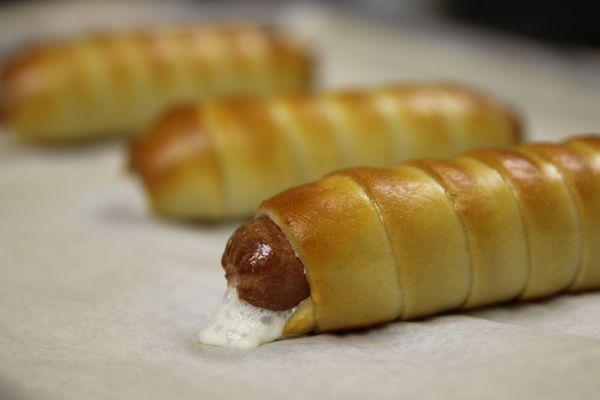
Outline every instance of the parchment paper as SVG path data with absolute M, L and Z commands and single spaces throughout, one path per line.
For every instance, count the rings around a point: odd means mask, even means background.
M 500 306 L 459 314 L 450 314 L 410 323 L 394 323 L 365 331 L 334 335 L 321 335 L 277 342 L 248 352 L 199 346 L 196 331 L 224 293 L 225 281 L 218 262 L 226 240 L 236 224 L 219 225 L 181 224 L 158 220 L 148 214 L 142 192 L 124 170 L 123 148 L 118 142 L 68 149 L 37 149 L 17 144 L 5 135 L 0 142 L 0 399 L 236 399 L 493 398 L 599 399 L 600 393 L 600 294 L 567 295 L 536 303 Z M 323 85 L 363 84 L 403 79 L 460 79 L 479 85 L 518 105 L 528 117 L 533 137 L 554 139 L 570 133 L 600 130 L 600 83 L 597 75 L 549 49 L 542 49 L 523 42 L 516 44 L 494 36 L 471 40 L 467 32 L 455 31 L 450 36 L 404 28 L 376 27 L 353 16 L 317 7 L 295 6 L 282 13 L 282 21 L 316 39 L 324 60 Z

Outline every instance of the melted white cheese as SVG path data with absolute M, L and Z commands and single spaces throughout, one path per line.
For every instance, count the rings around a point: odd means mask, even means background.
M 295 308 L 283 311 L 272 311 L 253 306 L 239 298 L 235 288 L 228 288 L 221 303 L 207 321 L 199 334 L 199 341 L 204 344 L 226 347 L 239 348 L 252 348 L 281 338 L 285 324 L 293 313 Z

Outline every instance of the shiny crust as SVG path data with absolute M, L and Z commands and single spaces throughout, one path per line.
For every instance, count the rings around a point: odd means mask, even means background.
M 297 163 L 302 182 L 317 179 L 344 164 L 344 155 L 332 127 L 327 110 L 323 105 L 320 97 L 306 93 L 274 98 L 266 104 L 274 120 L 278 125 L 285 136 L 290 141 L 294 159 Z
M 2 108 L 5 121 L 14 132 L 21 136 L 36 140 L 67 140 L 134 132 L 139 129 L 164 106 L 178 101 L 199 98 L 204 99 L 227 94 L 264 94 L 307 89 L 311 81 L 312 59 L 306 47 L 274 30 L 255 26 L 160 27 L 145 31 L 93 36 L 70 41 L 58 42 L 25 50 L 7 63 L 0 73 L 0 84 L 3 90 Z
M 216 147 L 225 198 L 226 217 L 250 216 L 260 201 L 288 187 L 316 179 L 335 169 L 364 165 L 385 166 L 416 156 L 448 156 L 462 150 L 489 147 L 501 148 L 514 145 L 520 134 L 514 114 L 494 101 L 469 89 L 450 84 L 427 84 L 423 85 L 393 85 L 368 91 L 350 90 L 317 94 L 293 94 L 264 100 L 243 98 L 215 101 L 204 106 L 209 133 Z M 220 218 L 198 204 L 198 209 L 190 211 L 188 218 Z M 161 152 L 169 148 L 165 141 L 164 150 L 159 146 L 148 148 L 147 158 L 161 158 Z M 164 124 L 158 124 L 156 129 L 148 131 L 147 136 L 165 136 L 160 129 L 176 130 Z M 176 201 L 172 201 L 175 215 L 182 215 Z M 195 168 L 190 164 L 186 165 L 181 164 L 177 169 Z M 174 188 L 174 193 L 186 192 L 187 188 Z M 173 188 L 186 182 L 173 182 Z
M 460 221 L 442 187 L 426 173 L 407 165 L 403 165 L 392 169 L 377 169 L 363 168 L 343 171 L 339 173 L 351 176 L 365 188 L 378 213 L 376 215 L 386 228 L 387 238 L 394 250 L 395 262 L 400 285 L 396 287 L 397 297 L 403 298 L 404 309 L 393 318 L 414 318 L 432 314 L 447 309 L 460 307 L 466 300 L 471 284 L 469 260 L 467 242 Z M 360 263 L 368 263 L 368 258 L 362 258 Z M 365 235 L 363 230 L 359 235 Z M 440 247 L 441 242 L 446 246 Z
M 395 319 L 402 309 L 401 297 L 398 291 L 398 279 L 392 249 L 374 206 L 362 188 L 350 178 L 343 176 L 330 176 L 314 183 L 288 190 L 266 201 L 260 209 L 282 229 L 304 266 L 311 289 L 311 300 L 314 307 L 314 316 L 317 322 L 317 330 L 322 331 L 336 329 L 340 327 L 351 328 L 366 326 Z
M 600 137 L 587 137 L 585 138 L 577 138 L 566 143 L 568 148 L 552 146 L 543 149 L 536 147 L 532 148 L 552 161 L 566 178 L 577 201 L 582 227 L 582 236 L 584 247 L 581 268 L 571 287 L 574 291 L 594 289 L 600 287 L 600 155 Z
M 467 234 L 472 274 L 470 293 L 463 307 L 473 307 L 496 303 L 515 298 L 523 292 L 528 277 L 529 263 L 527 255 L 527 240 L 522 222 L 518 203 L 511 189 L 496 170 L 472 158 L 466 157 L 458 157 L 447 161 L 433 160 L 414 161 L 413 165 L 420 167 L 440 183 L 452 200 L 453 206 L 461 221 L 462 227 Z
M 572 282 L 581 264 L 582 244 L 579 217 L 574 201 L 565 182 L 554 165 L 528 151 L 525 147 L 522 151 L 492 150 L 469 154 L 471 156 L 491 165 L 507 180 L 512 187 L 520 205 L 526 233 L 530 259 L 527 283 L 524 291 L 520 296 L 524 299 L 533 299 L 550 295 L 567 288 Z
M 288 322 L 284 333 L 291 335 L 315 331 L 347 329 L 399 319 L 410 319 L 458 308 L 469 308 L 516 299 L 536 299 L 567 290 L 576 291 L 600 288 L 600 267 L 598 246 L 600 233 L 600 137 L 589 136 L 557 144 L 539 143 L 508 150 L 482 150 L 445 160 L 416 160 L 391 168 L 354 168 L 337 171 L 318 181 L 289 189 L 263 202 L 257 215 L 269 217 L 282 231 L 304 266 L 311 296 L 303 302 Z
M 291 146 L 282 133 L 280 127 L 275 123 L 266 109 L 254 99 L 230 99 L 208 103 L 204 109 L 210 124 L 211 133 L 218 150 L 223 177 L 224 189 L 226 194 L 225 203 L 231 217 L 243 217 L 249 214 L 248 204 L 259 204 L 262 199 L 275 194 L 283 188 L 292 186 L 299 181 L 299 172 L 296 167 L 293 157 L 290 157 Z
M 208 214 L 216 218 L 226 216 L 226 210 L 224 206 L 225 196 L 223 189 L 223 178 L 216 151 L 203 108 L 192 106 L 180 107 L 167 112 L 151 129 L 158 134 L 143 135 L 133 140 L 130 146 L 130 168 L 138 173 L 144 185 L 151 195 L 153 209 L 160 214 L 167 214 L 173 217 L 187 217 L 199 212 L 199 217 Z

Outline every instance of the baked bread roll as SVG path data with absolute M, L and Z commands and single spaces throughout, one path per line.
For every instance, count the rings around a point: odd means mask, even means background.
M 255 219 L 239 228 L 229 241 L 222 261 L 231 291 L 226 308 L 257 308 L 261 312 L 245 313 L 254 323 L 239 340 L 223 340 L 210 323 L 199 338 L 206 343 L 248 347 L 286 335 L 357 328 L 400 319 L 414 319 L 449 310 L 470 308 L 514 300 L 534 300 L 565 291 L 600 289 L 600 136 L 574 137 L 560 144 L 540 143 L 504 150 L 473 151 L 447 160 L 413 160 L 391 168 L 354 168 L 337 171 L 315 182 L 289 189 L 263 202 Z M 281 323 L 271 336 L 255 331 L 261 323 L 251 319 L 262 312 Z M 220 326 L 235 330 L 229 325 L 221 317 Z
M 363 165 L 372 166 L 386 166 L 409 158 L 429 156 L 446 156 L 469 149 L 512 146 L 519 140 L 520 129 L 514 114 L 505 107 L 489 98 L 470 89 L 451 84 L 390 85 L 367 91 L 352 90 L 317 94 L 295 94 L 266 99 L 222 99 L 199 104 L 188 104 L 169 110 L 146 134 L 136 138 L 130 149 L 131 165 L 142 179 L 154 210 L 160 214 L 187 219 L 213 219 L 245 217 L 251 215 L 261 200 L 291 186 L 316 179 L 337 168 Z
M 3 114 L 6 125 L 19 136 L 29 139 L 48 141 L 82 139 L 135 132 L 143 127 L 162 108 L 175 102 L 193 99 L 206 99 L 227 94 L 246 94 L 261 95 L 284 91 L 294 91 L 306 89 L 310 82 L 312 62 L 305 46 L 271 29 L 251 26 L 224 26 L 165 27 L 144 31 L 95 36 L 50 44 L 25 51 L 8 62 L 0 74 Z

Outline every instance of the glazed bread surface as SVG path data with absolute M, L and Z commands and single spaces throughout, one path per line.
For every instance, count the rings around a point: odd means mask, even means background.
M 222 95 L 241 94 L 263 95 L 276 92 L 304 90 L 310 85 L 312 64 L 307 47 L 272 29 L 247 25 L 216 25 L 212 26 L 169 26 L 150 28 L 143 31 L 98 35 L 42 45 L 24 50 L 8 62 L 1 71 L 0 79 L 3 119 L 8 128 L 20 137 L 33 140 L 62 141 L 121 134 L 131 134 L 142 128 L 162 108 L 177 102 L 194 99 L 207 99 Z
M 177 107 L 164 114 L 147 133 L 135 139 L 130 149 L 131 165 L 142 179 L 153 207 L 158 213 L 181 218 L 198 219 L 238 218 L 251 215 L 260 201 L 288 187 L 316 179 L 335 169 L 357 166 L 387 166 L 410 158 L 432 156 L 448 156 L 461 151 L 486 147 L 504 148 L 513 145 L 519 140 L 520 127 L 514 114 L 499 103 L 471 89 L 452 84 L 407 84 L 389 86 L 368 90 L 350 90 L 317 94 L 294 94 L 265 99 L 235 98 Z
M 356 328 L 394 320 L 418 318 L 453 309 L 477 307 L 506 301 L 539 299 L 564 291 L 600 289 L 600 136 L 574 137 L 560 144 L 542 143 L 517 147 L 511 150 L 476 150 L 447 160 L 426 159 L 407 162 L 391 168 L 351 168 L 334 172 L 315 182 L 289 189 L 263 202 L 257 216 L 266 216 L 280 228 L 303 265 L 310 288 L 310 298 L 301 304 L 286 326 L 286 334 Z

